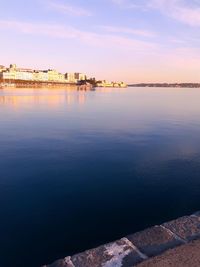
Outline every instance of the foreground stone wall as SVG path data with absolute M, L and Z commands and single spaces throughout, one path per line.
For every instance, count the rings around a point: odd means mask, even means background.
M 161 254 L 170 249 L 186 244 L 195 239 L 200 238 L 200 211 L 190 216 L 187 216 L 159 225 L 152 227 L 140 232 L 133 234 L 111 243 L 84 252 L 64 259 L 59 260 L 52 264 L 41 266 L 44 267 L 132 267 L 151 258 Z

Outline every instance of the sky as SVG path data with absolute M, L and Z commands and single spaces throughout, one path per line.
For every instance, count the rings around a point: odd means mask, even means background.
M 1 38 L 0 47 L 0 64 L 7 66 L 12 63 L 20 67 L 25 67 L 37 69 L 56 69 L 62 72 L 83 72 L 89 76 L 101 79 L 124 81 L 128 83 L 143 82 L 200 82 L 200 0 L 28 0 L 9 0 L 1 1 L 0 14 L 0 34 Z

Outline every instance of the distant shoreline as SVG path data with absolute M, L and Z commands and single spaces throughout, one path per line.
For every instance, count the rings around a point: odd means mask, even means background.
M 172 88 L 176 87 L 177 88 L 200 88 L 200 83 L 138 83 L 136 84 L 129 84 L 128 87 L 159 87 Z
M 59 87 L 57 86 L 67 87 L 82 86 L 83 84 L 76 83 L 70 82 L 47 81 L 43 81 L 17 80 L 5 80 L 0 79 L 0 88 L 5 87 L 24 88 L 34 88 L 53 87 Z M 137 83 L 135 84 L 128 84 L 128 87 L 149 87 L 154 88 L 152 87 L 163 88 L 200 88 L 200 83 Z M 91 86 L 95 87 L 99 87 L 95 84 L 91 85 Z M 106 86 L 112 88 L 116 88 L 113 86 Z
M 38 70 L 23 68 L 18 68 L 16 64 L 11 64 L 7 69 L 4 65 L 0 65 L 0 87 L 23 87 L 21 88 L 28 87 L 43 87 L 43 85 L 48 87 L 61 86 L 68 86 L 75 85 L 84 87 L 88 88 L 89 87 L 115 87 L 124 88 L 128 86 L 123 82 L 111 82 L 104 80 L 97 80 L 93 77 L 88 79 L 86 75 L 82 73 L 67 73 L 63 74 L 55 70 L 50 69 L 46 70 Z
M 58 87 L 62 87 L 66 88 L 73 87 L 77 87 L 82 90 L 82 89 L 85 90 L 91 89 L 99 87 L 104 87 L 102 86 L 98 86 L 98 84 L 93 82 L 91 81 L 93 80 L 88 80 L 76 82 L 70 82 L 50 81 L 38 81 L 26 80 L 6 79 L 0 79 L 0 88 L 6 88 L 4 87 L 15 88 L 42 88 L 49 87 L 47 88 Z M 126 88 L 122 86 L 121 87 L 119 83 L 118 86 L 114 85 L 110 86 L 106 85 L 105 87 L 110 88 Z

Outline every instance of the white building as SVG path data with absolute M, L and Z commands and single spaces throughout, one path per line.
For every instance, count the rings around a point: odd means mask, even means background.
M 0 78 L 2 79 L 6 79 L 11 80 L 16 79 L 16 73 L 15 72 L 3 71 L 4 72 L 0 72 Z
M 77 82 L 77 79 L 75 79 L 75 74 L 73 73 L 66 73 L 65 76 L 65 80 L 70 83 L 73 83 Z
M 16 71 L 15 75 L 15 79 L 18 80 L 27 80 L 25 81 L 29 80 L 33 80 L 33 73 L 31 72 L 20 71 Z
M 20 68 L 17 68 L 16 64 L 11 64 L 9 68 L 5 68 L 5 67 L 0 65 L 0 78 L 8 80 L 35 81 L 48 82 L 46 81 L 53 82 L 71 83 L 75 83 L 79 80 L 85 80 L 86 78 L 85 74 L 79 73 L 66 73 L 65 75 L 55 70 L 50 69 L 41 71 L 42 70 L 36 70 Z
M 42 71 L 34 71 L 33 74 L 33 80 L 36 81 L 48 81 L 49 77 L 48 72 Z

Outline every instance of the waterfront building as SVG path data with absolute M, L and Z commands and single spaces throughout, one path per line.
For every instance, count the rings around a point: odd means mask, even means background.
M 16 73 L 13 71 L 9 71 L 8 70 L 0 72 L 0 79 L 13 80 L 17 79 L 16 78 Z
M 9 68 L 3 67 L 5 66 L 0 65 L 0 79 L 6 80 L 10 80 L 29 81 L 46 82 L 69 83 L 74 84 L 79 82 L 77 81 L 85 81 L 87 80 L 87 76 L 85 74 L 76 72 L 77 73 L 67 73 L 63 74 L 57 71 L 52 69 L 44 70 L 34 70 L 26 68 L 18 68 L 16 64 L 10 64 Z M 89 83 L 99 87 L 127 87 L 126 83 L 120 82 L 110 82 L 105 80 L 96 82 L 95 78 L 91 79 L 90 79 Z
M 33 80 L 36 81 L 45 81 L 43 82 L 48 81 L 49 77 L 48 79 L 48 73 L 44 71 L 34 71 L 33 74 Z
M 4 68 L 1 73 L 1 79 L 16 80 L 32 80 L 33 78 L 32 70 L 28 69 L 17 69 L 17 68 L 16 64 L 11 64 L 9 68 Z
M 20 71 L 16 71 L 15 74 L 15 79 L 18 80 L 24 80 L 28 81 L 29 80 L 33 80 L 33 73 L 32 72 Z
M 59 74 L 56 70 L 49 70 L 47 71 L 48 75 L 48 80 L 51 81 L 56 81 L 60 78 L 58 78 Z
M 74 76 L 77 81 L 82 81 L 87 79 L 86 75 L 82 73 L 75 73 Z
M 75 73 L 66 73 L 65 76 L 66 81 L 70 83 L 76 83 L 77 81 L 77 79 L 75 77 Z
M 14 71 L 14 70 L 18 69 L 17 68 L 16 64 L 10 64 L 10 65 L 9 69 Z
M 127 87 L 127 84 L 123 82 L 118 83 L 120 84 L 120 87 L 125 88 Z
M 47 71 L 48 77 L 48 81 L 53 81 L 51 82 L 55 81 L 60 82 L 65 82 L 65 75 L 61 73 L 57 72 L 59 71 L 53 70 L 49 70 Z
M 65 82 L 65 75 L 61 73 L 58 73 L 58 81 L 63 82 Z
M 97 87 L 110 87 L 123 88 L 128 87 L 126 86 L 128 85 L 123 82 L 111 82 L 104 80 L 102 81 L 98 81 L 97 83 Z
M 0 66 L 0 72 L 4 71 L 5 70 L 6 70 L 5 66 L 1 65 Z
M 98 81 L 97 86 L 100 87 L 113 87 L 113 83 L 109 82 L 105 80 L 101 81 Z

